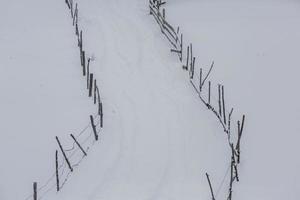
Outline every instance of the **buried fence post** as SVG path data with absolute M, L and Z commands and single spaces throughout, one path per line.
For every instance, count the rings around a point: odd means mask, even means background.
M 92 128 L 94 133 L 95 138 L 96 142 L 98 140 L 98 136 L 94 122 L 94 119 L 92 115 L 90 115 L 90 119 Z
M 66 155 L 60 142 L 57 136 L 56 135 L 56 139 L 58 144 L 65 159 L 71 172 L 73 172 L 73 169 Z
M 37 182 L 34 182 L 33 185 L 33 200 L 37 200 Z
M 74 141 L 83 153 L 86 157 L 87 155 L 87 153 L 86 152 L 79 143 L 76 139 L 73 134 L 70 134 L 70 135 Z
M 60 188 L 59 185 L 59 180 L 58 165 L 58 152 L 57 149 L 55 154 L 56 166 L 56 186 L 57 192 L 58 192 Z

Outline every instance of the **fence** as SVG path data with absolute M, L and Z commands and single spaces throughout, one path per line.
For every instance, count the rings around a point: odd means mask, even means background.
M 33 193 L 27 196 L 25 200 L 34 199 L 32 200 L 42 199 L 51 191 L 55 190 L 58 192 L 63 188 L 71 174 L 79 165 L 86 156 L 87 156 L 90 149 L 99 139 L 99 134 L 102 127 L 103 129 L 103 106 L 97 81 L 91 69 L 91 58 L 87 58 L 83 43 L 83 32 L 80 30 L 78 22 L 78 15 L 79 13 L 78 4 L 71 0 L 65 0 L 66 5 L 70 11 L 73 25 L 75 29 L 75 35 L 77 39 L 80 58 L 80 65 L 82 69 L 82 74 L 86 79 L 85 85 L 86 84 L 89 98 L 93 99 L 93 103 L 97 106 L 97 113 L 89 116 L 89 122 L 81 131 L 76 134 L 70 134 L 70 138 L 73 142 L 70 147 L 65 147 L 60 139 L 56 136 L 56 140 L 58 148 L 55 152 L 55 157 L 53 157 L 53 161 L 55 161 L 55 172 L 41 185 L 36 182 L 33 183 Z
M 232 122 L 232 117 L 234 108 L 231 108 L 228 112 L 225 100 L 225 92 L 224 85 L 217 84 L 218 97 L 217 98 L 212 95 L 212 82 L 208 80 L 214 66 L 214 61 L 211 65 L 206 74 L 203 73 L 203 68 L 199 68 L 199 76 L 195 74 L 195 68 L 196 58 L 193 54 L 193 46 L 191 42 L 186 49 L 186 58 L 183 62 L 183 35 L 180 31 L 180 27 L 174 28 L 166 19 L 166 12 L 164 6 L 166 2 L 159 0 L 149 0 L 150 15 L 152 15 L 159 26 L 162 33 L 170 43 L 172 47 L 171 52 L 177 54 L 181 63 L 183 63 L 182 69 L 188 72 L 190 83 L 194 89 L 202 103 L 216 116 L 218 121 L 227 137 L 228 145 L 231 151 L 230 162 L 228 169 L 221 184 L 221 187 L 228 173 L 230 172 L 230 176 L 228 188 L 228 194 L 227 199 L 230 200 L 232 199 L 233 186 L 235 182 L 239 182 L 239 178 L 238 167 L 240 163 L 241 151 L 241 139 L 244 128 L 245 119 L 245 115 L 242 116 L 241 120 L 237 120 L 236 125 L 237 129 L 236 135 L 233 135 Z M 216 196 L 208 173 L 205 174 L 209 185 L 212 200 L 215 200 Z M 215 99 L 215 103 L 211 101 Z M 217 192 L 219 192 L 220 186 Z

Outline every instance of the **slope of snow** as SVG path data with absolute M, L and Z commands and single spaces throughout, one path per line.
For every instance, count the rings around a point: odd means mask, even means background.
M 236 199 L 299 199 L 300 193 L 300 174 L 298 170 L 300 166 L 299 147 L 299 130 L 300 109 L 299 80 L 298 76 L 299 72 L 300 31 L 299 27 L 300 19 L 300 5 L 299 1 L 264 0 L 260 1 L 223 1 L 219 0 L 209 1 L 174 1 L 170 0 L 166 7 L 167 19 L 175 25 L 179 25 L 184 35 L 185 42 L 192 42 L 197 60 L 196 65 L 198 74 L 199 66 L 204 67 L 207 71 L 211 60 L 215 61 L 214 73 L 210 78 L 216 83 L 221 83 L 225 84 L 228 103 L 234 106 L 236 111 L 244 111 L 247 115 L 246 127 L 243 142 L 243 158 L 240 176 L 241 180 L 236 189 Z
M 34 0 L 22 1 L 14 1 L 7 0 L 1 1 L 0 16 L 1 29 L 0 34 L 0 50 L 1 54 L 0 65 L 0 89 L 1 93 L 0 108 L 0 118 L 1 122 L 0 131 L 0 200 L 23 199 L 32 192 L 32 184 L 35 180 L 40 184 L 45 182 L 54 171 L 55 167 L 55 150 L 58 148 L 54 137 L 58 135 L 65 146 L 72 141 L 69 135 L 71 133 L 75 134 L 89 123 L 89 115 L 95 111 L 88 99 L 81 73 L 76 45 L 73 38 L 73 30 L 70 26 L 69 16 L 66 12 L 64 2 L 59 0 L 43 1 Z
M 79 25 L 83 30 L 84 44 L 88 56 L 95 59 L 92 63 L 102 95 L 105 117 L 105 125 L 99 141 L 88 153 L 88 157 L 75 170 L 59 194 L 52 190 L 42 199 L 73 200 L 154 200 L 211 199 L 205 173 L 209 172 L 218 199 L 226 199 L 230 154 L 223 131 L 213 115 L 202 105 L 190 84 L 176 56 L 169 52 L 170 45 L 163 37 L 152 17 L 148 15 L 148 1 L 101 0 L 79 1 Z M 225 85 L 227 102 L 235 107 L 237 117 L 246 112 L 247 118 L 242 150 L 241 181 L 235 188 L 234 199 L 297 199 L 300 195 L 298 170 L 300 166 L 297 143 L 299 139 L 299 105 L 297 55 L 299 51 L 299 3 L 295 1 L 229 1 L 225 3 L 219 0 L 209 1 L 190 1 L 169 0 L 167 6 L 167 18 L 175 25 L 180 25 L 185 41 L 193 42 L 197 66 L 208 67 L 213 59 L 216 64 L 212 78 L 214 85 L 221 81 Z M 32 181 L 44 182 L 54 171 L 54 152 L 57 148 L 54 138 L 57 134 L 64 142 L 69 141 L 69 133 L 81 130 L 88 122 L 88 116 L 94 109 L 86 98 L 85 83 L 82 78 L 78 50 L 69 12 L 63 0 L 43 1 L 31 0 L 19 2 L 5 0 L 0 9 L 2 30 L 0 34 L 1 47 L 1 122 L 1 133 L 0 199 L 25 199 L 27 194 L 32 192 Z
M 78 171 L 76 171 L 64 188 L 62 192 L 47 198 L 68 199 L 98 199 L 112 200 L 125 199 L 209 199 L 210 195 L 205 172 L 213 174 L 212 179 L 217 187 L 221 183 L 230 163 L 230 159 L 225 135 L 220 128 L 214 117 L 200 103 L 191 86 L 186 81 L 186 76 L 182 72 L 181 65 L 166 51 L 168 44 L 161 39 L 161 34 L 152 19 L 148 16 L 147 2 L 133 1 L 99 1 L 93 0 L 88 2 L 79 1 L 79 24 L 83 24 L 84 36 L 89 54 L 95 55 L 95 64 L 98 68 L 97 75 L 102 91 L 105 108 L 105 128 L 99 146 L 93 149 Z M 220 187 L 219 195 L 223 197 L 227 190 L 227 187 Z

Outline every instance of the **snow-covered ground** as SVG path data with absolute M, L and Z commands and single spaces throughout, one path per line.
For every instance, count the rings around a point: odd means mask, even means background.
M 236 111 L 246 112 L 247 120 L 243 143 L 243 159 L 240 175 L 241 181 L 236 187 L 237 199 L 300 199 L 300 158 L 297 154 L 300 150 L 298 143 L 300 130 L 299 125 L 300 120 L 299 69 L 300 63 L 299 59 L 300 45 L 300 1 L 269 0 L 249 1 L 237 1 L 233 0 L 227 1 L 216 0 L 212 1 L 174 1 L 170 0 L 166 7 L 167 19 L 175 25 L 179 25 L 184 35 L 185 42 L 192 42 L 197 59 L 196 66 L 208 69 L 210 62 L 215 60 L 215 66 L 212 78 L 213 82 L 225 84 L 228 103 L 234 106 Z
M 93 0 L 87 1 L 79 0 L 79 22 L 84 34 L 84 45 L 88 55 L 96 58 L 92 63 L 95 70 L 104 105 L 105 125 L 99 142 L 89 151 L 89 155 L 74 172 L 60 193 L 53 190 L 43 199 L 72 200 L 154 200 L 211 199 L 205 173 L 210 173 L 218 199 L 226 199 L 228 176 L 222 181 L 230 163 L 230 154 L 225 135 L 213 115 L 201 104 L 177 58 L 169 52 L 169 44 L 163 37 L 152 17 L 148 13 L 148 1 L 129 0 Z M 299 170 L 300 164 L 298 142 L 300 112 L 298 88 L 299 82 L 297 78 L 299 71 L 297 67 L 300 38 L 298 25 L 300 20 L 300 4 L 296 1 L 224 1 L 169 0 L 166 6 L 167 18 L 175 25 L 180 25 L 185 41 L 193 42 L 194 54 L 197 58 L 196 66 L 208 67 L 212 60 L 216 63 L 212 79 L 214 83 L 224 83 L 228 103 L 235 107 L 236 115 L 246 114 L 247 118 L 242 146 L 241 182 L 234 189 L 234 199 L 298 199 L 300 195 Z M 72 131 L 80 131 L 88 122 L 88 117 L 94 110 L 87 98 L 84 81 L 82 77 L 76 40 L 69 12 L 63 0 L 44 1 L 30 0 L 23 2 L 4 0 L 0 9 L 1 75 L 0 153 L 1 157 L 0 174 L 0 199 L 25 199 L 27 194 L 32 192 L 32 181 L 44 182 L 54 171 L 54 151 L 58 148 L 53 137 L 57 135 L 66 140 Z
M 27 195 L 32 193 L 32 184 L 35 180 L 41 185 L 53 174 L 55 167 L 55 151 L 57 147 L 55 136 L 59 136 L 64 145 L 71 140 L 69 133 L 76 134 L 89 123 L 89 115 L 95 111 L 87 97 L 84 81 L 81 76 L 79 61 L 73 30 L 70 24 L 70 19 L 63 2 L 58 0 L 44 1 L 33 0 L 23 1 L 2 0 L 0 10 L 0 23 L 1 27 L 0 36 L 0 50 L 1 54 L 0 65 L 0 89 L 1 93 L 0 108 L 0 159 L 0 200 L 25 199 Z

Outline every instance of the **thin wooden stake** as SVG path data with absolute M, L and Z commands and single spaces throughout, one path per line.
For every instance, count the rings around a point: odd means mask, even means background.
M 103 108 L 102 103 L 101 101 L 99 105 L 100 119 L 100 127 L 103 128 Z
M 91 73 L 90 76 L 89 90 L 89 97 L 92 97 L 92 93 L 93 89 L 92 91 L 93 87 L 93 73 Z
M 70 5 L 71 9 L 70 7 L 71 14 L 72 20 L 74 16 L 73 15 L 73 0 L 70 0 Z
M 202 89 L 202 68 L 200 68 L 199 81 L 199 90 L 201 93 Z
M 183 69 L 186 70 L 188 70 L 189 60 L 189 53 L 190 49 L 189 51 L 189 46 L 187 46 L 187 52 L 186 65 L 183 65 Z
M 218 99 L 219 109 L 219 113 L 220 119 L 222 117 L 222 113 L 221 108 L 222 107 L 221 104 L 221 87 L 219 83 L 218 85 Z
M 37 200 L 37 182 L 34 182 L 33 185 L 33 200 Z
M 68 0 L 65 0 L 65 2 L 70 10 L 70 8 L 71 8 Z
M 193 56 L 192 43 L 190 43 L 190 55 L 191 53 L 190 58 L 191 58 L 190 63 L 190 68 L 192 68 L 193 62 Z
M 212 199 L 212 200 L 216 200 L 215 199 L 212 186 L 211 183 L 208 173 L 206 173 L 206 175 L 209 185 L 211 193 Z
M 83 62 L 82 60 L 83 75 L 84 77 L 86 74 L 86 63 L 85 65 L 86 61 L 85 56 L 85 51 L 82 51 L 82 58 Z
M 214 61 L 213 61 L 209 70 L 209 71 L 201 83 L 201 85 L 202 87 L 210 74 L 212 70 L 214 65 Z
M 90 119 L 92 128 L 94 133 L 95 138 L 96 142 L 98 140 L 98 136 L 94 122 L 94 119 L 92 115 L 90 115 Z
M 180 47 L 180 62 L 182 62 L 183 54 L 183 34 L 181 34 L 181 38 Z
M 94 83 L 94 96 L 93 94 L 94 98 L 94 104 L 96 104 L 97 96 L 96 97 L 97 83 L 95 78 Z
M 223 113 L 223 117 L 224 123 L 226 126 L 227 121 L 226 123 L 226 113 L 225 102 L 224 98 L 225 100 L 224 93 L 224 87 L 222 84 L 222 101 Z
M 229 114 L 228 121 L 228 139 L 230 142 L 231 132 L 231 117 L 234 109 L 232 108 Z
M 90 58 L 88 58 L 87 71 L 87 89 L 89 89 L 89 81 L 90 71 L 89 73 L 90 69 L 89 71 L 90 65 Z
M 208 94 L 208 103 L 210 106 L 211 102 L 210 104 L 211 100 L 211 81 L 209 81 L 209 85 Z
M 59 184 L 59 180 L 58 165 L 58 151 L 56 150 L 55 156 L 56 170 L 56 186 L 57 192 L 58 192 L 60 188 Z
M 73 169 L 66 155 L 60 142 L 57 136 L 56 135 L 56 139 L 58 144 L 65 159 L 65 161 L 66 161 L 71 172 L 73 172 Z
M 79 143 L 76 139 L 73 134 L 70 134 L 70 135 L 74 141 L 80 149 L 85 156 L 87 156 L 87 153 L 86 152 Z

